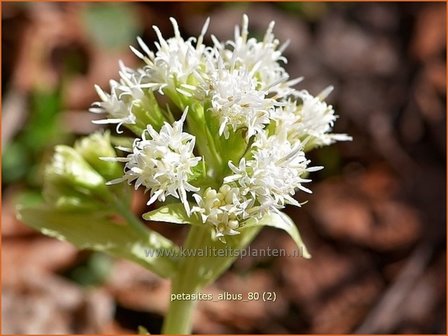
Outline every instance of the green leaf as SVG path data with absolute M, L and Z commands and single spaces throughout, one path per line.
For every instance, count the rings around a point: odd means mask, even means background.
M 183 224 L 200 225 L 201 223 L 197 215 L 193 214 L 188 216 L 182 203 L 172 203 L 161 207 L 155 210 L 143 214 L 143 219 L 150 221 L 166 222 L 170 223 L 179 224 Z
M 243 229 L 256 226 L 269 226 L 284 230 L 288 233 L 295 242 L 302 256 L 307 259 L 311 258 L 311 256 L 302 240 L 299 232 L 297 227 L 290 217 L 282 212 L 273 213 L 266 215 L 258 221 L 251 219 L 244 224 Z
M 96 215 L 94 212 L 82 213 L 75 211 L 60 210 L 43 206 L 37 207 L 24 207 L 18 208 L 18 216 L 21 221 L 46 235 L 69 242 L 81 249 L 88 249 L 105 252 L 113 256 L 124 258 L 137 263 L 163 277 L 171 277 L 175 272 L 178 262 L 175 258 L 177 247 L 174 247 L 173 243 L 159 234 L 148 229 L 146 234 L 135 230 L 129 225 L 114 222 L 110 219 Z M 166 250 L 166 254 L 158 255 L 154 252 L 151 256 L 147 253 L 148 249 L 157 250 Z

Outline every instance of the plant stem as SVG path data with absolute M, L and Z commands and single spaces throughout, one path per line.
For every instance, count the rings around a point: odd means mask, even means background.
M 163 334 L 190 334 L 192 330 L 192 318 L 195 305 L 195 300 L 184 300 L 180 299 L 178 300 L 172 300 L 169 307 L 168 314 L 166 315 L 162 331 Z M 178 279 L 174 279 L 172 286 L 172 295 L 181 294 L 192 294 L 196 291 L 187 291 L 182 290 L 183 287 L 182 280 Z
M 205 286 L 211 283 L 229 267 L 238 256 L 229 256 L 221 257 L 213 255 L 199 256 L 199 249 L 205 249 L 210 248 L 221 249 L 225 247 L 222 242 L 211 239 L 210 230 L 196 226 L 191 226 L 190 230 L 184 245 L 187 255 L 182 257 L 177 271 L 172 279 L 172 288 L 171 292 L 172 296 L 189 294 L 187 295 L 197 294 Z M 171 300 L 169 309 L 164 322 L 162 333 L 167 334 L 190 334 L 192 330 L 192 318 L 196 300 L 184 300 Z M 255 227 L 253 228 L 247 228 L 240 236 L 228 237 L 227 244 L 233 248 L 245 248 L 253 239 L 262 227 Z M 196 251 L 196 255 L 190 253 Z
M 165 319 L 162 331 L 163 334 L 190 334 L 192 330 L 192 318 L 196 300 L 186 300 L 186 298 L 179 297 L 177 300 L 171 300 L 168 312 Z M 178 296 L 195 294 L 201 289 L 199 284 L 201 275 L 200 268 L 201 270 L 200 259 L 194 256 L 184 256 L 176 274 L 172 281 L 172 287 L 171 292 L 172 296 Z M 183 248 L 191 250 L 203 248 L 203 241 L 206 234 L 209 234 L 205 229 L 191 226 Z
M 132 226 L 135 230 L 144 234 L 148 234 L 148 230 L 144 224 L 131 212 L 125 204 L 114 195 L 110 194 L 108 198 L 115 208 L 118 213 L 128 222 L 128 224 Z

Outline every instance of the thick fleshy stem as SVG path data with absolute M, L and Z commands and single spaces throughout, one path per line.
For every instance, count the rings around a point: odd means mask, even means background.
M 224 271 L 226 271 L 239 255 L 233 255 L 219 256 L 203 254 L 194 255 L 196 249 L 196 253 L 201 249 L 208 249 L 208 251 L 214 251 L 228 247 L 240 250 L 246 248 L 258 233 L 262 227 L 253 227 L 244 229 L 240 235 L 228 237 L 226 245 L 218 240 L 213 240 L 209 229 L 193 225 L 190 230 L 185 243 L 184 248 L 190 256 L 184 256 L 178 269 L 172 281 L 172 288 L 171 293 L 173 296 L 179 294 L 187 294 L 186 296 L 199 293 L 204 287 L 216 280 Z M 193 313 L 196 302 L 193 300 L 171 300 L 169 309 L 164 322 L 162 333 L 167 334 L 190 334 L 192 330 Z
M 182 300 L 182 298 L 174 300 L 171 299 L 169 309 L 162 330 L 163 334 L 190 334 L 192 330 L 192 320 L 194 307 L 196 302 L 193 300 Z M 176 296 L 185 294 L 189 295 L 197 293 L 201 289 L 199 276 L 200 264 L 200 260 L 193 256 L 186 256 L 183 259 L 176 275 L 172 282 L 171 296 Z M 203 247 L 204 236 L 209 233 L 205 229 L 192 226 L 185 243 L 184 248 L 192 251 Z

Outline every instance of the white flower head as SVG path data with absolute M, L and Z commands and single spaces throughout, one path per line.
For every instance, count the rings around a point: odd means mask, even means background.
M 163 89 L 167 87 L 182 94 L 191 95 L 188 90 L 195 89 L 195 87 L 188 83 L 191 76 L 201 79 L 199 68 L 205 61 L 205 53 L 207 48 L 203 44 L 203 38 L 208 27 L 209 20 L 206 21 L 202 30 L 201 34 L 198 38 L 195 46 L 193 45 L 197 38 L 191 37 L 185 40 L 181 36 L 177 22 L 174 18 L 170 18 L 174 29 L 174 37 L 165 40 L 157 26 L 153 26 L 159 40 L 155 43 L 157 50 L 154 54 L 139 37 L 138 42 L 145 55 L 131 46 L 132 51 L 147 64 L 144 68 L 147 75 L 141 86 L 156 90 L 163 94 Z
M 150 198 L 147 205 L 152 204 L 155 200 L 164 201 L 167 196 L 172 196 L 181 200 L 188 214 L 190 213 L 189 204 L 187 200 L 187 191 L 191 191 L 195 192 L 199 190 L 188 182 L 189 178 L 192 173 L 192 168 L 196 166 L 201 159 L 200 157 L 195 157 L 193 153 L 195 142 L 195 136 L 182 131 L 188 108 L 186 109 L 181 119 L 177 121 L 172 125 L 165 123 L 161 128 L 160 132 L 156 132 L 150 124 L 142 135 L 142 140 L 138 139 L 134 142 L 132 153 L 125 158 L 120 158 L 117 160 L 125 162 L 125 174 L 122 178 L 109 182 L 110 184 L 120 182 L 125 180 L 129 183 L 135 183 L 135 189 L 143 186 L 150 191 Z
M 337 117 L 334 113 L 334 110 L 332 106 L 327 104 L 318 97 L 314 97 L 305 90 L 297 92 L 297 96 L 301 99 L 302 103 L 298 111 L 299 119 L 299 131 L 304 136 L 309 135 L 316 139 L 319 144 L 329 144 L 329 139 L 328 134 L 331 130 Z
M 89 111 L 96 113 L 108 113 L 108 118 L 99 120 L 95 120 L 92 122 L 99 124 L 117 124 L 117 132 L 120 132 L 119 127 L 123 124 L 136 124 L 136 117 L 132 111 L 134 105 L 142 100 L 144 96 L 144 92 L 140 86 L 141 81 L 144 75 L 141 71 L 135 71 L 127 67 L 120 61 L 119 63 L 120 69 L 119 73 L 120 77 L 120 82 L 112 80 L 110 82 L 110 86 L 111 90 L 110 94 L 105 93 L 97 84 L 95 88 L 102 101 L 93 103 L 93 104 Z
M 192 212 L 199 214 L 203 222 L 213 226 L 215 230 L 216 237 L 222 240 L 225 235 L 235 235 L 240 234 L 238 230 L 242 222 L 250 216 L 248 210 L 251 208 L 253 201 L 245 199 L 241 194 L 239 188 L 225 184 L 220 187 L 218 191 L 210 187 L 206 189 L 202 195 L 196 194 L 193 195 L 196 201 L 197 205 L 192 208 Z
M 294 96 L 298 100 L 293 100 L 289 99 L 285 104 L 277 109 L 275 115 L 278 122 L 278 132 L 287 134 L 287 138 L 291 141 L 309 141 L 315 146 L 320 146 L 329 145 L 337 141 L 348 141 L 352 138 L 344 134 L 334 134 L 330 133 L 337 118 L 335 114 L 332 106 L 327 104 L 323 99 L 332 91 L 332 87 L 329 87 L 317 96 L 311 95 L 308 91 L 304 90 L 294 92 Z
M 229 70 L 221 67 L 215 73 L 211 75 L 210 90 L 212 109 L 212 113 L 218 116 L 220 123 L 219 134 L 228 138 L 229 134 L 229 130 L 235 131 L 240 128 L 247 127 L 247 136 L 248 138 L 257 133 L 261 132 L 266 124 L 270 123 L 270 112 L 274 106 L 274 100 L 266 98 L 266 92 L 258 89 L 256 80 L 252 74 L 243 69 L 233 70 Z
M 227 183 L 235 182 L 240 186 L 243 195 L 249 195 L 259 203 L 259 211 L 263 213 L 267 211 L 283 208 L 287 204 L 291 204 L 297 206 L 301 205 L 292 197 L 298 189 L 310 193 L 309 189 L 303 186 L 303 183 L 309 182 L 309 179 L 304 178 L 304 173 L 315 171 L 322 167 L 308 167 L 309 162 L 306 158 L 300 142 L 293 144 L 276 136 L 267 137 L 265 136 L 260 136 L 258 141 L 254 145 L 256 148 L 253 154 L 253 158 L 249 160 L 243 158 L 237 167 L 229 161 L 229 166 L 234 174 L 223 179 Z
M 289 41 L 280 46 L 280 41 L 273 35 L 274 22 L 270 23 L 262 41 L 259 41 L 255 38 L 249 38 L 248 28 L 249 22 L 247 15 L 244 15 L 241 28 L 238 26 L 235 27 L 234 40 L 221 43 L 214 37 L 215 46 L 219 49 L 224 60 L 236 68 L 242 67 L 257 75 L 260 81 L 260 85 L 265 89 L 271 88 L 278 83 L 288 79 L 288 75 L 283 66 L 288 60 L 281 54 L 287 46 Z

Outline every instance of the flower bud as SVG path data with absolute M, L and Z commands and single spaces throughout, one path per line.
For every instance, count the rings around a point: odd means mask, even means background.
M 106 181 L 120 177 L 122 174 L 122 167 L 118 162 L 101 159 L 106 157 L 108 158 L 117 156 L 110 143 L 110 132 L 105 132 L 103 133 L 95 133 L 76 142 L 74 148 L 90 166 L 102 176 L 103 176 Z
M 230 229 L 234 229 L 233 230 L 238 228 L 239 226 L 239 224 L 237 220 L 231 220 L 228 222 L 228 226 Z
M 61 206 L 66 205 L 77 206 L 84 204 L 92 203 L 93 196 L 101 194 L 105 186 L 105 181 L 102 176 L 97 173 L 83 158 L 79 153 L 72 148 L 67 146 L 57 146 L 51 163 L 46 168 L 45 173 L 44 190 L 43 192 L 47 202 L 56 204 L 56 206 Z

